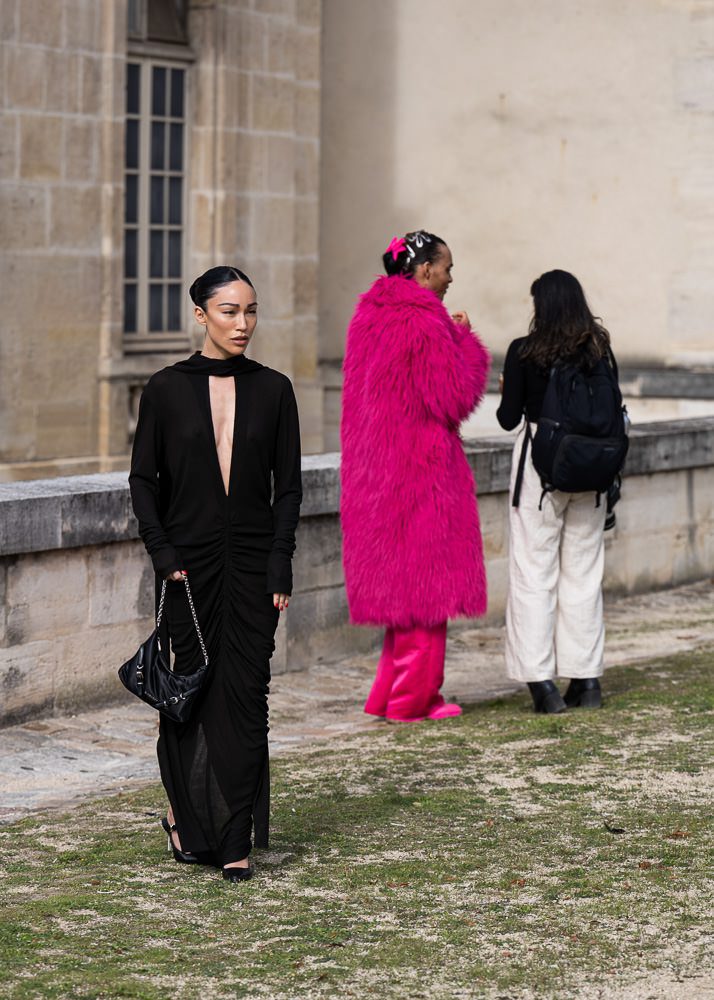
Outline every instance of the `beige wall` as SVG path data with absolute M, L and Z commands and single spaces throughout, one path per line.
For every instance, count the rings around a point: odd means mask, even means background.
M 612 331 L 619 355 L 637 361 L 714 363 L 714 217 L 712 183 L 714 172 L 714 4 L 709 0 L 492 0 L 446 0 L 437 6 L 427 0 L 328 0 L 324 3 L 321 246 L 321 357 L 328 362 L 341 358 L 345 326 L 356 296 L 378 271 L 380 254 L 392 236 L 423 225 L 449 240 L 457 264 L 447 305 L 466 309 L 496 353 L 525 331 L 529 316 L 529 285 L 541 271 L 559 266 L 578 274 L 594 307 Z M 326 379 L 338 380 L 327 363 Z

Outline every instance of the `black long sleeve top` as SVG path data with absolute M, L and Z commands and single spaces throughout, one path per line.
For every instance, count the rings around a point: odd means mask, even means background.
M 299 424 L 294 393 L 289 378 L 243 356 L 219 362 L 197 354 L 153 375 L 142 394 L 129 478 L 132 500 L 140 532 L 157 574 L 162 578 L 179 569 L 199 568 L 219 560 L 250 573 L 265 574 L 265 593 L 292 593 L 292 558 L 302 493 Z M 220 470 L 211 415 L 208 376 L 235 377 L 236 407 L 229 489 L 226 494 Z
M 507 352 L 503 370 L 503 393 L 497 416 L 500 425 L 506 430 L 512 430 L 520 424 L 524 414 L 530 422 L 537 422 L 540 416 L 544 397 L 550 374 L 529 361 L 521 361 L 519 351 L 527 338 L 523 337 L 514 340 L 510 345 Z

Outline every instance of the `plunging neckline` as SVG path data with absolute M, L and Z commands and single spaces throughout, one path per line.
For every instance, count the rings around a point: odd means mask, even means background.
M 212 436 L 213 448 L 221 490 L 226 500 L 230 498 L 234 461 L 233 463 L 237 426 L 237 389 L 235 376 L 220 376 L 208 375 L 207 382 L 207 391 L 210 427 Z M 217 385 L 225 379 L 230 379 L 233 385 L 233 408 L 232 420 L 228 420 L 232 425 L 232 432 L 228 464 L 225 477 L 220 455 L 218 430 L 214 416 L 214 409 L 211 394 L 212 381 L 215 377 Z

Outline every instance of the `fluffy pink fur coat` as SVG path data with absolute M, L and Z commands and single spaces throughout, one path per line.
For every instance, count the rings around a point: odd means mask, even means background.
M 342 426 L 341 511 L 345 576 L 351 617 L 355 623 L 407 628 L 434 625 L 451 617 L 483 615 L 488 602 L 474 480 L 460 441 L 459 424 L 478 405 L 485 388 L 490 362 L 488 352 L 474 332 L 453 322 L 438 296 L 401 276 L 380 277 L 359 301 L 349 327 L 344 365 Z

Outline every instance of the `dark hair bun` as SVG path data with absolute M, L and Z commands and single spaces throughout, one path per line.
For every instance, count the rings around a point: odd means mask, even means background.
M 207 302 L 220 288 L 237 280 L 242 281 L 255 288 L 249 277 L 239 269 L 231 266 L 216 266 L 206 271 L 195 280 L 190 287 L 189 294 L 194 304 L 204 310 Z

